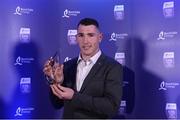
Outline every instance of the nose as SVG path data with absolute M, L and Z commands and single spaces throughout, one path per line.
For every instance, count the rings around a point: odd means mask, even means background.
M 90 39 L 86 36 L 84 36 L 83 43 L 88 43 L 88 39 Z

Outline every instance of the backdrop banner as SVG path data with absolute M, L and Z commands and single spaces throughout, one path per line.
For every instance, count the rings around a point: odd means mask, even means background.
M 0 119 L 10 119 L 53 118 L 61 118 L 63 110 L 63 108 L 59 110 L 54 108 L 51 103 L 49 97 L 49 86 L 46 81 L 43 71 L 43 64 L 58 50 L 59 61 L 63 63 L 79 55 L 79 49 L 76 41 L 77 25 L 80 19 L 87 17 L 95 18 L 99 21 L 100 29 L 103 33 L 103 39 L 100 47 L 105 54 L 113 58 L 123 65 L 123 95 L 118 114 L 115 118 L 138 119 L 180 119 L 180 114 L 178 114 L 180 109 L 180 79 L 179 73 L 180 69 L 180 54 L 177 53 L 180 51 L 180 11 L 180 0 L 163 0 L 159 1 L 145 0 L 94 0 L 31 0 L 0 0 L 0 7 L 0 72 Z

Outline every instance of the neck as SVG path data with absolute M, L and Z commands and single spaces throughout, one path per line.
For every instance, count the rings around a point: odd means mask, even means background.
M 81 55 L 82 59 L 86 61 L 90 59 L 92 56 L 90 56 L 82 55 L 82 57 Z
M 81 54 L 82 59 L 86 61 L 87 60 L 88 60 L 93 56 L 100 50 L 98 49 L 97 49 L 94 54 L 90 55 L 85 55 Z

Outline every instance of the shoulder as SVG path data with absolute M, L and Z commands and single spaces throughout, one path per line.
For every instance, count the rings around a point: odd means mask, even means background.
M 70 67 L 73 66 L 77 64 L 78 57 L 76 57 L 63 63 L 65 67 L 69 67 L 68 66 Z
M 101 60 L 102 58 L 102 68 L 105 72 L 106 75 L 111 78 L 116 79 L 120 79 L 122 77 L 123 71 L 123 66 L 118 62 L 114 59 L 108 56 L 104 55 L 103 54 Z
M 104 54 L 100 55 L 102 56 L 104 63 L 105 64 L 111 66 L 118 66 L 122 67 L 122 65 L 114 59 Z

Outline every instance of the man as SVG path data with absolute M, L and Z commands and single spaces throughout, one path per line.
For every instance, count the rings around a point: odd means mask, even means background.
M 51 99 L 53 104 L 56 108 L 60 108 L 64 105 L 64 109 L 63 118 L 84 118 L 88 119 L 93 118 L 110 118 L 114 116 L 118 110 L 120 104 L 122 93 L 122 66 L 117 62 L 113 59 L 106 56 L 102 53 L 99 47 L 99 43 L 101 42 L 102 38 L 102 33 L 100 32 L 98 23 L 96 20 L 89 18 L 83 18 L 79 23 L 77 27 L 77 32 L 76 39 L 77 37 L 77 42 L 80 48 L 80 52 L 79 57 L 73 59 L 67 62 L 62 65 L 55 63 L 54 67 L 50 66 L 51 60 L 47 61 L 44 67 L 44 73 L 48 76 L 54 79 L 54 83 L 50 85 L 51 91 Z

